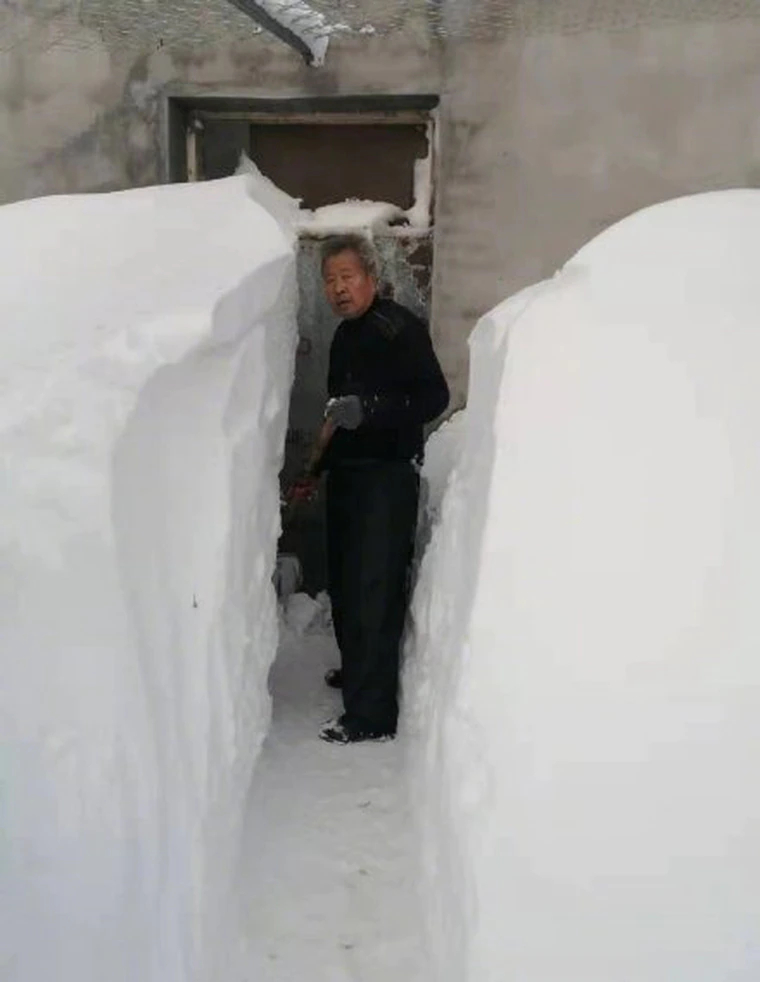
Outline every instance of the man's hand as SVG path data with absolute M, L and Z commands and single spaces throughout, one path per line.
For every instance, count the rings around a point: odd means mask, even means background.
M 348 430 L 355 430 L 361 425 L 364 419 L 364 409 L 360 398 L 354 394 L 332 399 L 328 402 L 325 414 L 325 418 L 332 421 L 335 426 Z
M 290 506 L 303 502 L 311 502 L 316 496 L 318 489 L 319 479 L 313 475 L 305 474 L 298 478 L 290 487 L 287 492 L 286 497 L 287 504 Z

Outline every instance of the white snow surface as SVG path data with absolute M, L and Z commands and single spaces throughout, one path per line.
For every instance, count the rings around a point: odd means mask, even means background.
M 416 189 L 415 203 L 407 211 L 392 203 L 353 199 L 326 205 L 314 210 L 301 208 L 297 224 L 299 232 L 317 238 L 348 232 L 359 232 L 371 238 L 374 234 L 410 236 L 428 231 L 430 224 L 430 203 L 431 184 L 429 174 L 430 161 L 426 158 L 415 161 Z
M 316 236 L 325 236 L 349 230 L 362 231 L 366 233 L 387 229 L 393 221 L 405 220 L 405 212 L 397 206 L 389 203 L 348 199 L 344 202 L 327 205 L 315 210 L 302 209 L 299 218 L 299 230 Z
M 405 213 L 408 221 L 412 228 L 422 231 L 430 228 L 433 204 L 433 200 L 435 132 L 434 125 L 430 122 L 427 128 L 428 151 L 425 157 L 416 160 L 414 166 L 414 202 L 411 208 Z
M 408 236 L 429 231 L 432 203 L 433 131 L 431 125 L 428 129 L 428 152 L 425 158 L 416 160 L 414 166 L 414 203 L 407 211 L 392 203 L 351 198 L 312 209 L 302 207 L 301 200 L 292 198 L 279 189 L 270 179 L 263 175 L 245 151 L 241 152 L 236 174 L 255 176 L 258 200 L 290 228 L 294 223 L 299 234 L 319 238 L 349 232 L 361 233 L 371 238 L 375 234 Z
M 352 199 L 327 205 L 314 210 L 301 207 L 300 199 L 293 199 L 280 190 L 268 177 L 264 176 L 247 154 L 243 150 L 235 174 L 251 176 L 255 179 L 258 199 L 269 211 L 277 216 L 289 228 L 295 227 L 299 233 L 322 237 L 348 231 L 358 231 L 371 235 L 374 231 L 387 230 L 391 221 L 405 219 L 406 213 L 397 206 L 386 202 L 363 201 Z
M 339 664 L 339 655 L 329 625 L 329 605 L 323 596 L 316 601 L 298 593 L 289 599 L 282 626 L 281 648 L 269 679 L 274 701 L 272 725 L 255 771 L 246 820 L 246 842 L 239 877 L 243 945 L 239 952 L 244 982 L 374 982 L 429 982 L 420 908 L 418 848 L 407 795 L 405 747 L 402 741 L 336 747 L 319 740 L 316 733 L 325 720 L 342 712 L 340 694 L 324 685 L 324 671 Z
M 745 190 L 681 199 L 639 213 L 593 240 L 555 278 L 515 296 L 482 319 L 472 338 L 471 383 L 462 450 L 446 492 L 440 521 L 421 566 L 405 680 L 405 726 L 413 752 L 412 780 L 423 839 L 428 918 L 438 982 L 726 982 L 754 982 L 760 975 L 760 603 L 760 355 L 758 254 L 760 250 L 760 192 Z
M 425 458 L 421 474 L 422 484 L 421 502 L 425 520 L 432 525 L 437 522 L 445 497 L 446 490 L 462 451 L 465 431 L 466 413 L 460 411 L 448 418 L 430 435 L 425 444 Z
M 259 204 L 253 177 L 236 177 L 222 182 L 80 197 L 42 199 L 0 209 L 0 442 L 2 469 L 0 516 L 2 667 L 0 710 L 3 912 L 0 921 L 0 975 L 16 982 L 190 982 L 226 978 L 230 886 L 241 841 L 244 804 L 254 763 L 270 719 L 266 678 L 277 644 L 277 618 L 271 580 L 278 529 L 278 486 L 296 339 L 294 237 Z

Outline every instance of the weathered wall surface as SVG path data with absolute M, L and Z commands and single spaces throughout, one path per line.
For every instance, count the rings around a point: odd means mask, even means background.
M 324 68 L 309 68 L 281 42 L 253 32 L 252 23 L 223 0 L 145 0 L 153 15 L 131 20 L 120 12 L 136 5 L 105 0 L 79 0 L 77 14 L 60 14 L 50 0 L 0 1 L 0 202 L 46 193 L 120 188 L 163 180 L 166 149 L 162 113 L 166 94 L 220 94 L 263 97 L 441 92 L 433 333 L 454 393 L 452 409 L 464 401 L 467 379 L 467 336 L 480 314 L 517 289 L 546 275 L 598 231 L 641 206 L 685 193 L 759 183 L 760 177 L 760 12 L 755 0 L 621 0 L 509 0 L 452 1 L 443 45 L 429 19 L 436 5 L 422 0 L 362 0 L 359 15 L 352 6 L 353 26 L 372 24 L 375 34 L 339 34 L 332 39 Z
M 429 24 L 424 0 L 414 0 L 399 7 L 376 0 L 362 3 L 362 16 L 356 24 L 373 26 L 374 34 L 340 33 L 332 37 L 326 66 L 311 69 L 284 43 L 256 30 L 254 23 L 223 0 L 147 1 L 142 18 L 119 12 L 133 5 L 103 0 L 84 0 L 67 13 L 64 2 L 53 7 L 48 0 L 28 0 L 22 5 L 0 0 L 0 203 L 47 193 L 103 190 L 155 183 L 163 178 L 162 107 L 166 94 L 199 95 L 220 94 L 256 97 L 323 96 L 436 92 L 440 85 L 438 43 Z
M 448 46 L 442 108 L 433 315 L 439 350 L 460 401 L 466 384 L 466 333 L 480 315 L 513 292 L 548 275 L 599 231 L 642 206 L 692 192 L 760 184 L 760 18 L 730 22 L 662 24 L 647 27 L 626 25 L 619 30 L 533 35 L 514 33 L 506 37 L 453 42 Z

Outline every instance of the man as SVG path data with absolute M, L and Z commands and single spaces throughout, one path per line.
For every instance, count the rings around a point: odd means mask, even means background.
M 437 418 L 448 406 L 449 392 L 424 322 L 395 301 L 378 298 L 376 261 L 370 244 L 358 234 L 329 238 L 322 250 L 322 273 L 326 298 L 341 319 L 331 346 L 327 389 L 329 397 L 322 439 L 329 438 L 326 449 L 301 488 L 309 493 L 322 470 L 327 470 L 328 588 L 332 604 L 334 625 L 342 663 L 341 670 L 328 673 L 327 683 L 343 689 L 344 714 L 319 733 L 323 740 L 342 744 L 392 738 L 397 727 L 399 656 L 408 600 L 408 577 L 417 518 L 420 467 L 423 453 L 423 425 Z

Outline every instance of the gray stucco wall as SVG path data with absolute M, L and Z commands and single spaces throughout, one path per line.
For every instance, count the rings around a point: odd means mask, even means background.
M 251 35 L 249 23 L 221 0 L 184 0 L 184 15 L 168 0 L 148 0 L 162 17 L 150 28 L 104 15 L 128 7 L 110 0 L 79 0 L 88 17 L 59 14 L 50 0 L 0 1 L 0 202 L 46 193 L 119 188 L 162 180 L 165 154 L 163 108 L 167 94 L 214 94 L 265 97 L 308 95 L 408 94 L 441 91 L 433 316 L 433 334 L 454 392 L 454 407 L 464 401 L 467 379 L 467 337 L 479 315 L 515 290 L 550 273 L 594 234 L 637 208 L 680 194 L 759 182 L 760 173 L 760 2 L 750 0 L 611 0 L 606 4 L 590 0 L 457 0 L 447 39 L 439 45 L 427 0 L 363 0 L 361 10 L 377 34 L 334 37 L 324 68 L 309 68 L 279 41 Z
M 375 0 L 363 0 L 361 20 L 373 25 L 375 35 L 337 34 L 331 42 L 325 67 L 309 68 L 295 51 L 264 33 L 254 34 L 255 25 L 223 0 L 143 0 L 83 0 L 51 4 L 50 0 L 0 1 L 0 203 L 47 193 L 105 190 L 155 183 L 164 177 L 163 111 L 166 95 L 220 95 L 257 97 L 322 96 L 435 92 L 440 86 L 439 47 L 429 21 L 426 0 L 411 0 L 400 8 Z
M 695 192 L 760 184 L 760 20 L 746 18 L 731 22 L 687 23 L 497 38 L 461 41 L 448 47 L 442 105 L 441 148 L 432 311 L 438 347 L 459 399 L 464 399 L 467 353 L 464 336 L 480 315 L 518 289 L 547 276 L 595 234 L 635 210 L 672 197 Z

